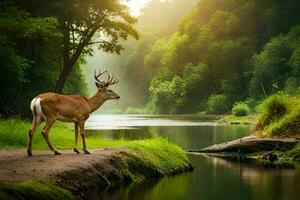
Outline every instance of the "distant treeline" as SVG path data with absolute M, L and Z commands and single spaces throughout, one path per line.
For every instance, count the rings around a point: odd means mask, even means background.
M 235 102 L 243 101 L 253 107 L 264 98 L 279 91 L 283 91 L 288 94 L 295 94 L 299 91 L 300 81 L 300 0 L 295 0 L 202 0 L 178 22 L 176 31 L 170 35 L 156 31 L 150 32 L 145 28 L 138 29 L 148 37 L 143 37 L 123 60 L 125 71 L 127 71 L 128 81 L 132 83 L 134 90 L 139 90 L 144 98 L 143 104 L 152 112 L 161 113 L 194 113 L 204 111 L 217 114 L 229 112 Z M 182 5 L 184 1 L 174 0 L 169 5 Z M 164 4 L 154 0 L 152 4 Z M 173 14 L 166 9 L 166 13 Z

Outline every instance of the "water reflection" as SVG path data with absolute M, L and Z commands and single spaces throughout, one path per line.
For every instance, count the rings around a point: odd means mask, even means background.
M 166 200 L 181 199 L 191 199 L 210 200 L 214 199 L 253 200 L 295 200 L 300 198 L 300 174 L 298 170 L 286 169 L 268 169 L 259 167 L 255 165 L 232 162 L 224 160 L 220 158 L 213 158 L 201 156 L 189 155 L 189 157 L 195 167 L 195 171 L 172 177 L 167 177 L 157 180 L 148 180 L 138 184 L 134 184 L 129 187 L 122 188 L 117 190 L 112 190 L 101 194 L 101 199 L 112 200 L 110 199 L 137 200 L 141 199 L 152 200 L 162 199 Z
M 163 178 L 156 180 L 148 180 L 138 184 L 134 184 L 120 189 L 110 189 L 104 192 L 100 195 L 100 199 L 107 199 L 138 200 L 142 199 L 151 200 L 195 199 L 206 200 L 219 199 L 242 200 L 292 200 L 300 199 L 300 171 L 291 169 L 268 169 L 247 163 L 232 162 L 221 158 L 215 158 L 198 155 L 188 155 L 190 160 L 195 168 L 193 172 L 185 173 L 181 175 Z M 209 121 L 190 116 L 165 118 L 158 122 L 162 117 L 152 116 L 148 118 L 145 116 L 138 116 L 130 117 L 122 116 L 121 119 L 117 117 L 110 118 L 115 122 L 110 122 L 109 126 L 123 127 L 131 118 L 130 126 L 123 129 L 111 127 L 111 130 L 91 130 L 87 133 L 89 137 L 101 137 L 112 140 L 123 139 L 131 140 L 149 138 L 161 136 L 167 138 L 183 147 L 185 149 L 199 149 L 214 144 L 236 139 L 247 135 L 251 127 L 247 126 L 229 126 L 219 125 L 213 121 Z M 95 120 L 93 123 L 94 129 L 97 129 L 97 124 Z M 102 120 L 98 129 L 104 128 Z M 169 125 L 176 122 L 177 126 Z

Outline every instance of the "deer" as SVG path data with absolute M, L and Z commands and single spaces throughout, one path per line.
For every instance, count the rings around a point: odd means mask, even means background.
M 42 134 L 50 150 L 56 155 L 62 154 L 56 149 L 52 145 L 49 139 L 49 132 L 51 128 L 56 120 L 64 122 L 73 122 L 75 135 L 74 146 L 73 151 L 78 154 L 81 152 L 77 149 L 78 135 L 79 131 L 81 136 L 83 145 L 83 150 L 84 154 L 91 154 L 87 149 L 85 139 L 85 131 L 84 126 L 87 119 L 89 118 L 90 114 L 97 110 L 105 101 L 115 99 L 120 99 L 120 97 L 117 93 L 107 88 L 110 86 L 118 83 L 119 79 L 116 78 L 115 74 L 110 75 L 106 70 L 100 70 L 98 75 L 94 71 L 95 84 L 98 90 L 93 96 L 89 97 L 84 96 L 80 95 L 63 95 L 56 93 L 52 93 L 52 92 L 40 94 L 31 101 L 30 108 L 33 114 L 33 118 L 31 127 L 29 131 L 27 148 L 27 152 L 28 156 L 32 156 L 32 142 L 33 136 L 36 130 L 43 120 L 45 121 L 45 125 L 42 130 L 41 134 Z M 109 74 L 106 81 L 102 81 L 98 78 L 105 73 Z

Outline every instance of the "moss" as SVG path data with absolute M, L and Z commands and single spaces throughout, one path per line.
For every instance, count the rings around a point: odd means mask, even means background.
M 0 199 L 4 200 L 19 199 L 29 199 L 50 200 L 68 200 L 75 199 L 73 195 L 68 191 L 59 187 L 56 185 L 47 180 L 33 179 L 33 180 L 21 182 L 20 183 L 4 182 L 0 183 Z

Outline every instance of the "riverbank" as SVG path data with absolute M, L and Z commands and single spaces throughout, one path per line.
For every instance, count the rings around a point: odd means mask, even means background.
M 253 114 L 249 114 L 251 115 L 243 116 L 226 115 L 222 115 L 220 119 L 218 121 L 219 123 L 229 125 L 254 125 L 256 123 L 257 119 L 257 115 Z
M 148 140 L 134 141 L 123 147 L 100 150 L 94 150 L 91 155 L 77 155 L 70 151 L 63 151 L 61 156 L 54 156 L 48 151 L 36 151 L 33 157 L 27 157 L 24 150 L 0 150 L 0 199 L 17 199 L 15 198 L 31 199 L 34 197 L 44 197 L 40 199 L 86 199 L 98 193 L 109 187 L 116 187 L 134 182 L 138 182 L 151 177 L 159 177 L 169 175 L 182 173 L 193 169 L 184 151 L 176 145 L 169 142 L 163 139 L 152 139 Z

